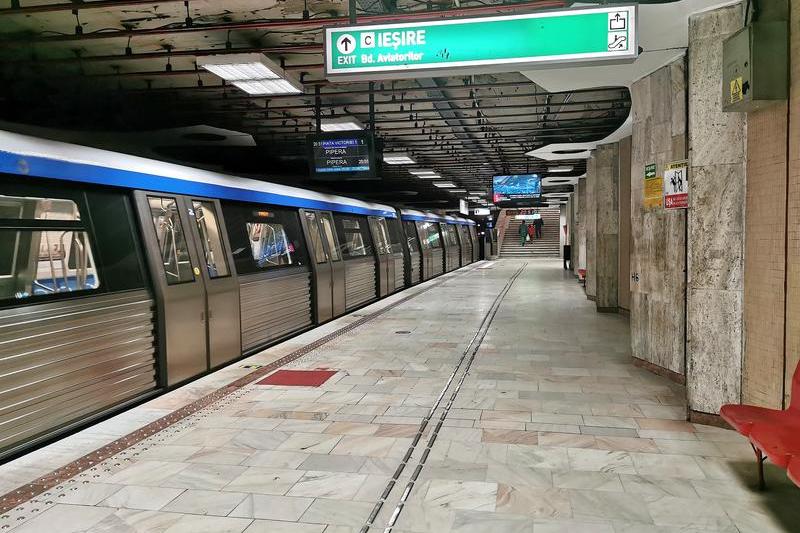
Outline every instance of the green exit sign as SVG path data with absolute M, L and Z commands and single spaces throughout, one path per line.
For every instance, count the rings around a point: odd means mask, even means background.
M 499 72 L 547 65 L 634 61 L 638 54 L 636 5 L 548 11 L 517 15 L 449 19 L 421 22 L 325 28 L 325 65 L 327 78 L 335 81 L 407 78 L 426 72 L 433 76 L 474 72 Z

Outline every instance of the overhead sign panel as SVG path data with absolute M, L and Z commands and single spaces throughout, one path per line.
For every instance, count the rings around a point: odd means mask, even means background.
M 409 78 L 415 73 L 435 71 L 436 75 L 466 72 L 496 72 L 563 63 L 593 63 L 613 61 L 633 61 L 638 54 L 636 6 L 615 6 L 609 7 L 536 12 L 528 14 L 442 20 L 406 23 L 333 27 L 325 29 L 325 64 L 327 77 L 332 80 Z

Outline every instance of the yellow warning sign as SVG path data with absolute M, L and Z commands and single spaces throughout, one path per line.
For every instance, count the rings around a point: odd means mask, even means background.
M 737 103 L 743 100 L 743 92 L 742 90 L 743 80 L 742 76 L 735 78 L 730 81 L 730 103 L 733 104 Z
M 644 195 L 644 206 L 646 209 L 655 208 L 659 208 L 663 206 L 663 179 L 660 175 L 656 177 L 645 180 Z

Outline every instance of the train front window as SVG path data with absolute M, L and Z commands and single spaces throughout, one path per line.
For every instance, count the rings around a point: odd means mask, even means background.
M 194 276 L 187 244 L 179 215 L 176 199 L 167 197 L 148 197 L 148 201 L 155 231 L 159 246 L 160 258 L 163 265 L 166 281 L 170 285 L 194 281 Z
M 88 234 L 81 221 L 77 204 L 73 200 L 0 195 L 0 288 L 0 300 L 26 299 L 30 297 L 97 289 L 100 285 Z
M 220 231 L 220 227 L 215 207 L 213 203 L 208 201 L 200 201 L 194 200 L 193 205 L 194 215 L 197 224 L 204 255 L 207 271 L 210 278 L 225 277 L 229 275 L 229 269 L 227 261 Z

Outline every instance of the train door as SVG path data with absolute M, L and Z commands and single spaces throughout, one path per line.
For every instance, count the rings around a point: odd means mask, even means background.
M 318 219 L 324 242 L 327 248 L 329 254 L 332 276 L 332 304 L 333 316 L 336 317 L 343 315 L 345 311 L 345 267 L 337 236 L 332 214 L 331 212 L 318 212 Z
M 164 343 L 161 385 L 172 385 L 205 372 L 209 367 L 206 326 L 207 314 L 200 259 L 186 233 L 193 223 L 177 195 L 153 194 L 137 191 L 135 198 L 153 284 L 157 296 L 160 328 Z
M 343 312 L 344 292 L 344 271 L 340 251 L 338 247 L 330 213 L 307 210 L 301 210 L 301 220 L 309 245 L 314 279 L 315 299 L 315 315 L 318 323 L 326 322 Z
M 209 363 L 211 369 L 238 358 L 241 352 L 239 285 L 229 253 L 230 249 L 223 223 L 221 207 L 218 200 L 193 198 L 182 200 L 186 203 L 184 209 L 194 221 L 188 233 L 192 235 L 199 262 L 205 292 Z
M 394 292 L 394 264 L 391 247 L 391 243 L 385 219 L 382 217 L 368 217 L 370 230 L 375 247 L 378 284 L 378 296 L 383 297 Z

